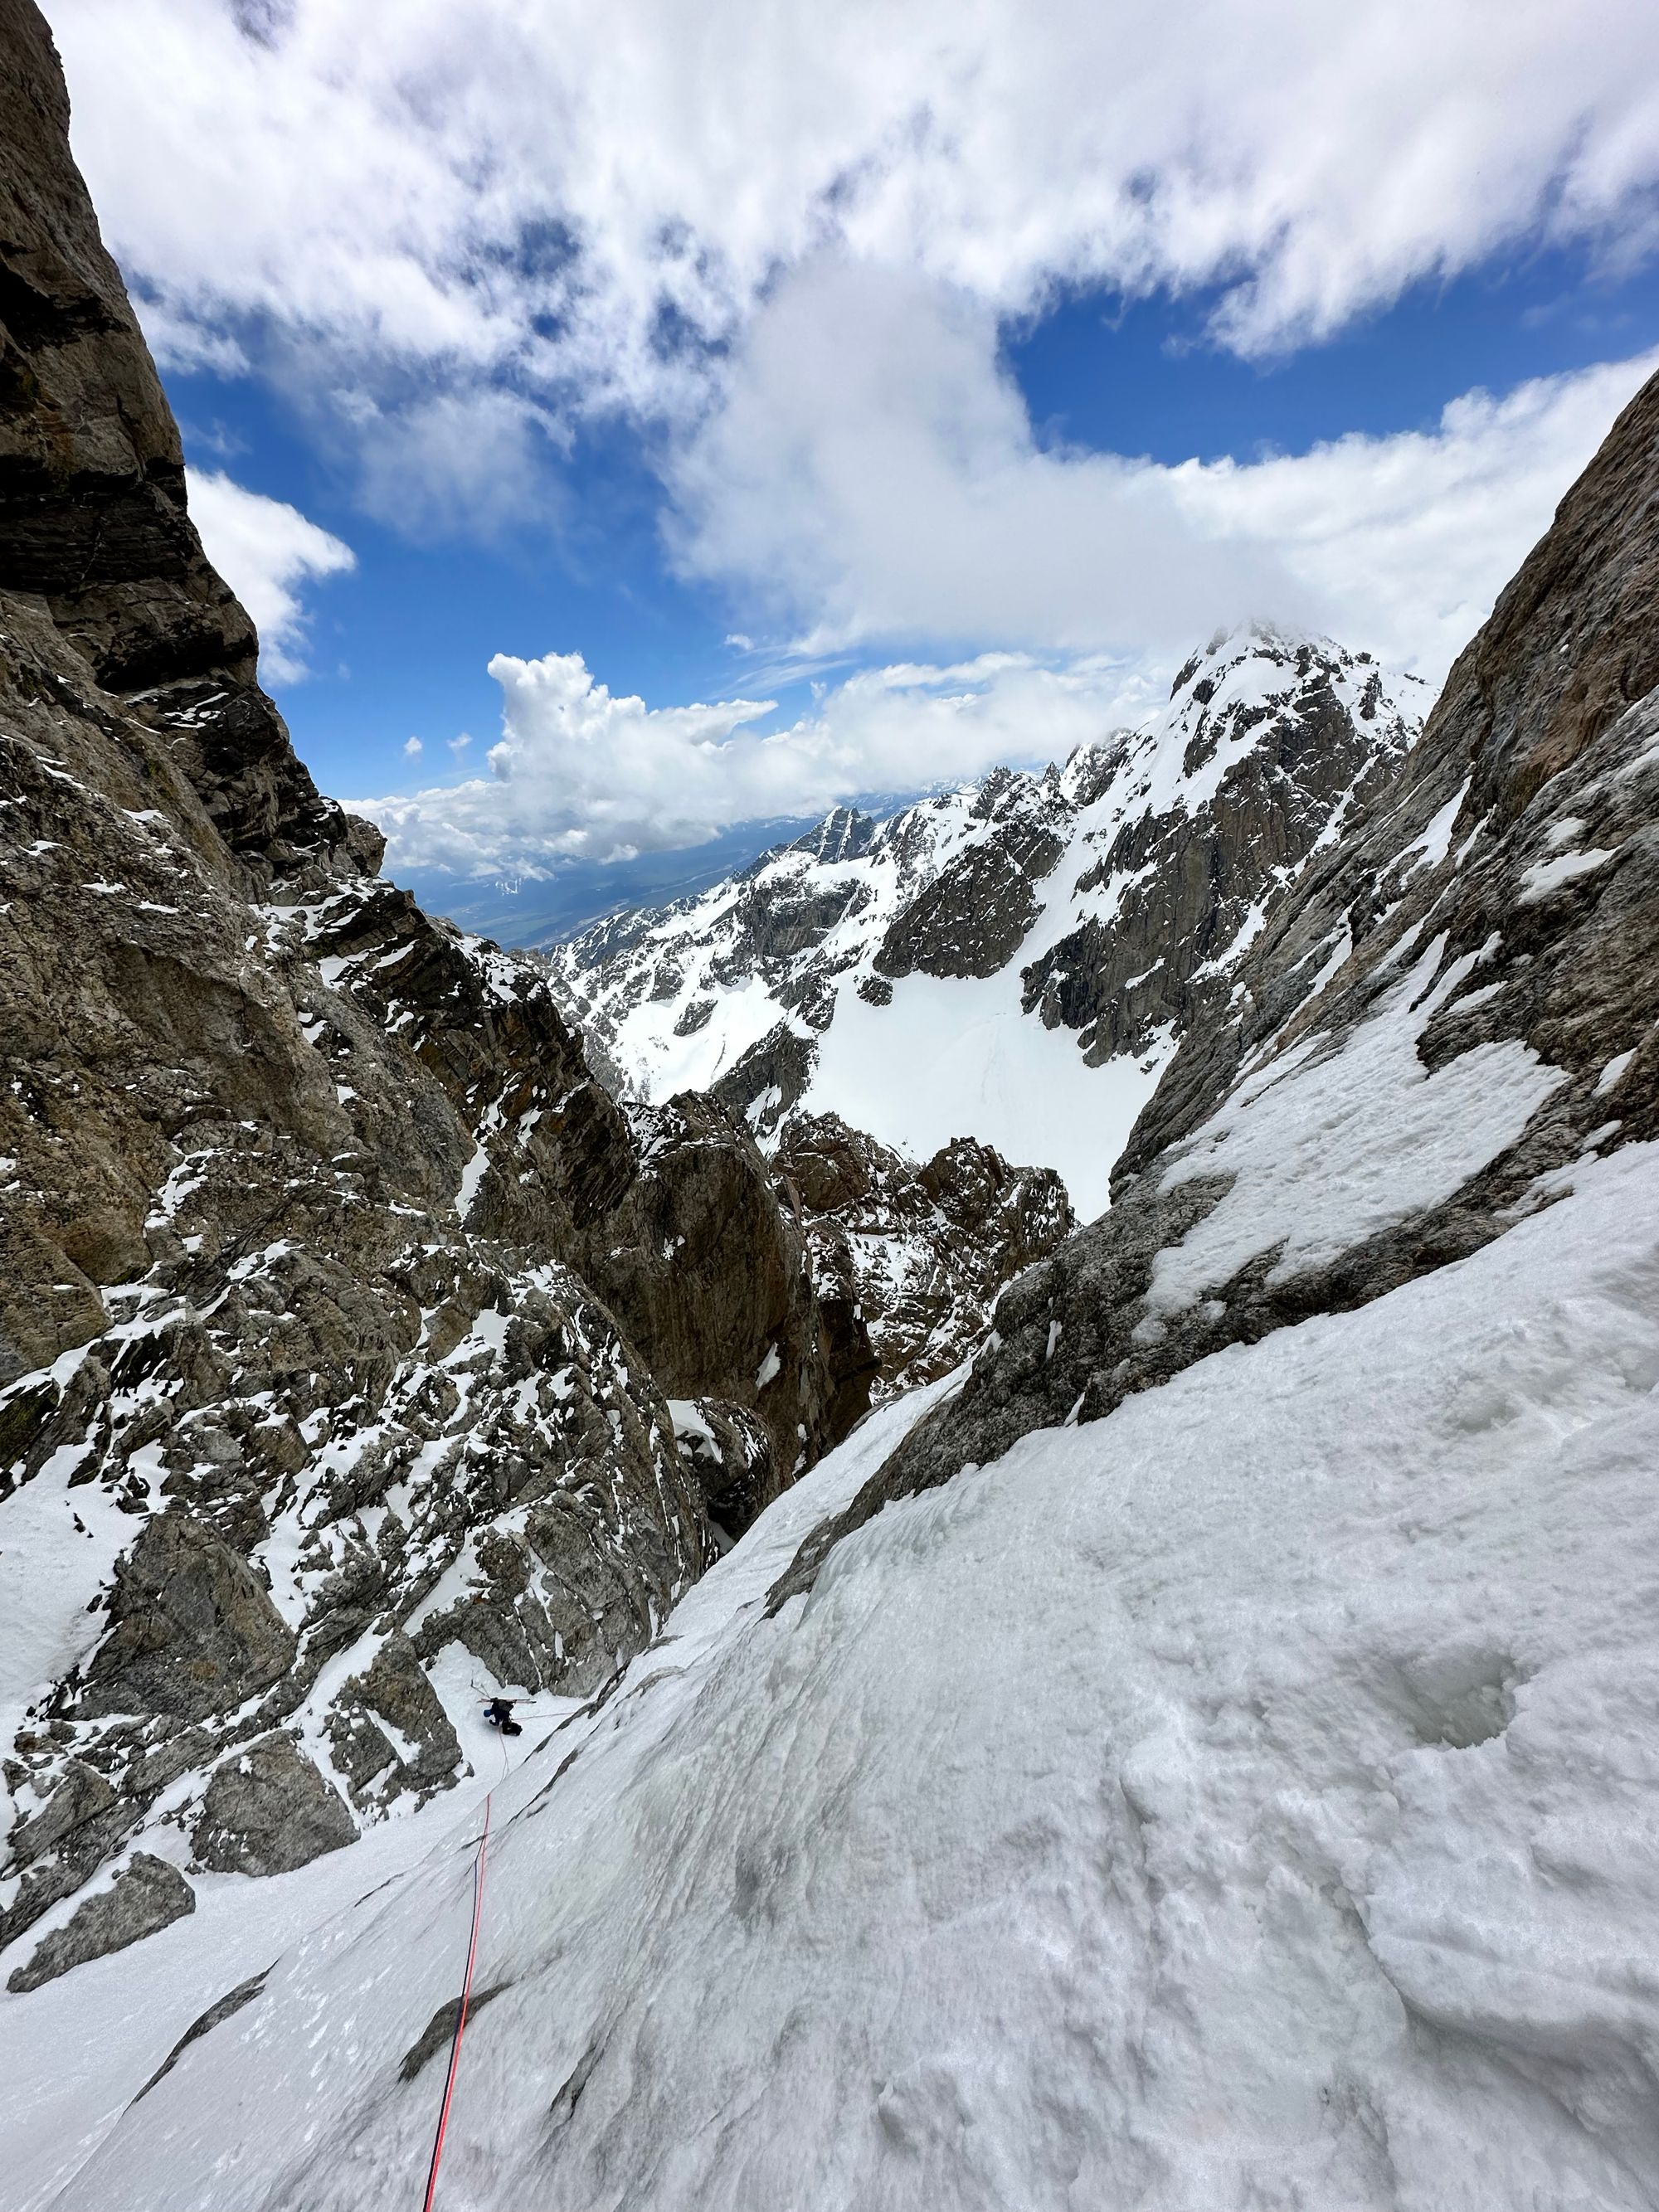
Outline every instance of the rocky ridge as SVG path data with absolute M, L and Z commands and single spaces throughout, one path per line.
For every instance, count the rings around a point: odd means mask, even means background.
M 0 1942 L 18 1987 L 165 1923 L 189 1884 L 171 1861 L 257 1873 L 295 1864 L 453 1781 L 465 1764 L 456 1727 L 483 1687 L 585 1695 L 610 1680 L 720 1547 L 706 1464 L 678 1437 L 669 1392 L 702 1399 L 766 1446 L 755 1510 L 857 1419 L 873 1362 L 857 1314 L 817 1298 L 806 1237 L 744 1127 L 717 1103 L 690 1097 L 629 1114 L 590 1077 L 580 1044 L 535 967 L 434 921 L 377 874 L 380 839 L 316 793 L 257 676 L 252 625 L 204 558 L 187 514 L 178 433 L 67 148 L 67 100 L 48 31 L 31 0 L 0 0 L 0 1028 L 9 1041 L 0 1105 L 0 1590 L 9 1621 L 0 1698 L 8 1830 L 0 1870 Z M 70 1913 L 76 1891 L 118 1857 L 118 1880 Z
M 920 1167 L 833 1115 L 794 1115 L 784 1121 L 773 1159 L 781 1199 L 799 1206 L 819 1285 L 845 1282 L 868 1331 L 878 1371 L 872 1392 L 877 1403 L 948 1374 L 983 1338 L 997 1295 L 1028 1267 L 1056 1249 L 1077 1226 L 1064 1186 L 1053 1170 L 1012 1167 L 993 1149 L 967 1137 L 955 1140 Z

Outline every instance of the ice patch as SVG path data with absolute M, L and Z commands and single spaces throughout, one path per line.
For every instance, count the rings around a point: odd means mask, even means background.
M 1533 864 L 1522 876 L 1518 901 L 1522 905 L 1540 903 L 1568 883 L 1601 867 L 1616 855 L 1610 849 L 1594 848 L 1586 852 L 1564 854 Z

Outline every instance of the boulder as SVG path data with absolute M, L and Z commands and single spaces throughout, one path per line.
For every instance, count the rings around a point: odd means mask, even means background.
M 396 1632 L 384 1641 L 367 1672 L 349 1680 L 337 1699 L 330 1729 L 331 1752 L 337 1769 L 348 1778 L 355 1802 L 361 1805 L 370 1790 L 378 1800 L 396 1790 L 411 1790 L 424 1793 L 453 1785 L 462 1759 L 462 1747 L 408 1638 Z
M 52 1931 L 40 1942 L 29 1960 L 8 1977 L 7 1988 L 15 1994 L 32 1990 L 86 1962 L 128 1947 L 196 1910 L 192 1888 L 173 1866 L 149 1854 L 137 1851 L 111 1887 L 83 1900 L 64 1928 Z
M 292 1662 L 296 1642 L 254 1569 L 200 1521 L 172 1509 L 152 1519 L 117 1571 L 110 1632 L 93 1658 L 78 1709 L 85 1717 L 118 1712 L 160 1713 L 190 1721 L 228 1710 L 281 1677 Z
M 356 1826 L 343 1799 L 289 1736 L 279 1734 L 263 1738 L 222 1762 L 212 1773 L 192 1838 L 192 1849 L 199 1865 L 215 1871 L 263 1875 L 289 1872 L 356 1839 Z

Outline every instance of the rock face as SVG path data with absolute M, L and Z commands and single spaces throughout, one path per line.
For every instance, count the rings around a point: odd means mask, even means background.
M 854 1285 L 879 1369 L 873 1393 L 878 1401 L 945 1375 L 978 1346 L 999 1291 L 1028 1267 L 1056 1249 L 1077 1225 L 1062 1182 L 1048 1170 L 1010 1167 L 994 1150 L 969 1139 L 957 1139 L 920 1168 L 832 1115 L 794 1115 L 782 1125 L 775 1162 L 781 1182 L 799 1206 L 819 1280 L 846 1279 Z
M 41 1670 L 26 1726 L 3 1753 L 9 1808 L 3 1947 L 143 1832 L 163 1792 L 217 1864 L 276 1865 L 301 1846 L 260 1830 L 286 1771 L 310 1843 L 416 1801 L 462 1771 L 457 1720 L 430 1678 L 440 1653 L 459 1648 L 480 1680 L 586 1694 L 641 1645 L 722 1542 L 665 1392 L 753 1407 L 768 1434 L 773 1491 L 836 1439 L 867 1401 L 868 1345 L 848 1311 L 817 1305 L 800 1229 L 745 1132 L 706 1101 L 632 1116 L 589 1074 L 582 1045 L 535 967 L 432 920 L 376 873 L 380 839 L 318 794 L 257 678 L 252 625 L 205 561 L 187 514 L 178 434 L 67 149 L 65 95 L 47 30 L 30 0 L 0 3 L 0 1614 L 28 1623 Z M 3 1524 L 19 1498 L 65 1571 L 37 1601 Z M 285 1744 L 295 1729 L 335 1767 L 313 1788 Z
M 191 1841 L 195 1859 L 201 1866 L 219 1872 L 268 1875 L 291 1871 L 356 1839 L 357 1829 L 343 1799 L 289 1737 L 278 1734 L 261 1740 L 224 1761 L 210 1776 Z
M 702 1484 L 708 1511 L 719 1529 L 733 1539 L 741 1534 L 777 1492 L 773 1439 L 755 1413 L 725 1401 L 706 1397 L 696 1400 L 670 1401 L 677 1435 Z
M 27 1962 L 9 1974 L 7 1986 L 13 1993 L 26 1993 L 91 1960 L 107 1955 L 158 1931 L 195 1910 L 195 1897 L 188 1883 L 173 1866 L 149 1854 L 137 1851 L 110 1888 L 83 1901 L 64 1927 L 42 1938 Z
M 1469 1254 L 1558 1195 L 1572 1162 L 1659 1133 L 1659 378 L 1632 401 L 1452 674 L 1417 746 L 1278 906 L 1239 967 L 1231 1000 L 1192 1030 L 1133 1133 L 1115 1178 L 1112 1211 L 1012 1286 L 965 1388 L 915 1430 L 846 1512 L 810 1537 L 775 1595 L 808 1586 L 832 1543 L 889 1501 L 996 1458 L 1031 1429 L 1095 1418 L 1209 1354 L 1318 1313 L 1349 1310 Z
M 111 1627 L 89 1665 L 77 1711 L 88 1718 L 114 1713 L 164 1713 L 186 1722 L 199 1720 L 239 1705 L 282 1676 L 294 1660 L 296 1640 L 248 1562 L 187 1513 L 170 1510 L 156 1514 L 117 1569 L 115 1588 L 109 1601 Z
M 754 1412 L 769 1436 L 776 1492 L 842 1436 L 868 1406 L 854 1377 L 865 1363 L 857 1347 L 841 1349 L 815 1292 L 805 1242 L 789 1207 L 775 1198 L 763 1159 L 744 1126 L 718 1100 L 684 1093 L 660 1108 L 639 1109 L 635 1121 L 644 1139 L 640 1172 L 623 1202 L 605 1218 L 586 1267 L 665 1392 L 674 1397 L 713 1396 Z M 695 1276 L 684 1264 L 688 1249 L 702 1256 Z
M 917 1112 L 924 1053 L 953 1048 L 956 1033 L 996 1025 L 989 1061 L 962 1068 L 976 1086 L 975 1112 L 1006 1094 L 1009 1148 L 1042 1118 L 1048 1092 L 1087 1069 L 1111 1069 L 1105 1085 L 1080 1088 L 1068 1156 L 1047 1156 L 1066 1174 L 1131 1098 L 1123 1131 L 1176 1044 L 1222 1001 L 1267 910 L 1396 769 L 1420 727 L 1421 685 L 1336 646 L 1260 629 L 1217 637 L 1179 673 L 1169 706 L 1144 729 L 1109 735 L 1038 775 L 999 769 L 979 785 L 922 801 L 878 825 L 838 808 L 814 832 L 712 890 L 665 908 L 605 921 L 548 954 L 560 988 L 624 1085 L 649 1098 L 686 1083 L 713 1089 L 769 1144 L 791 1111 L 834 1112 L 889 1144 L 921 1156 L 954 1131 Z

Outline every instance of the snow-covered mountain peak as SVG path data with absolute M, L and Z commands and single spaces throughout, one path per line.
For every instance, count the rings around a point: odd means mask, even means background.
M 925 797 L 882 823 L 839 807 L 806 836 L 694 898 L 599 923 L 550 956 L 556 976 L 602 1059 L 641 1097 L 714 1086 L 769 1142 L 791 1109 L 834 1113 L 918 1160 L 960 1135 L 1061 1172 L 1085 1216 L 1104 1205 L 1112 1161 L 1201 996 L 1220 985 L 1275 896 L 1421 726 L 1422 685 L 1359 653 L 1260 624 L 1217 635 L 1182 669 L 1169 702 L 1136 729 L 1113 732 L 1038 770 L 1000 767 L 980 781 Z

